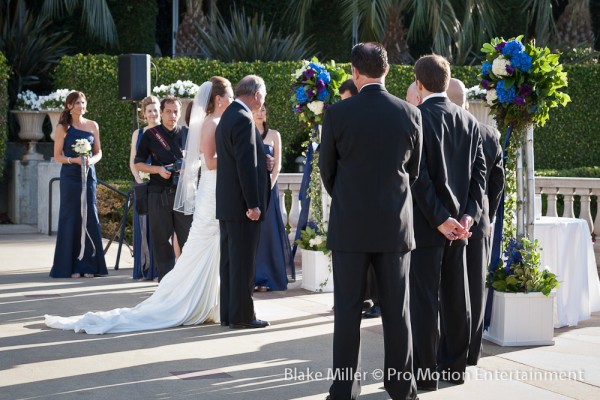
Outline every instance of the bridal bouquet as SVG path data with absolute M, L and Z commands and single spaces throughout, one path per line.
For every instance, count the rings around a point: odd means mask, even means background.
M 549 116 L 549 110 L 560 105 L 565 106 L 570 100 L 570 96 L 558 90 L 567 86 L 567 75 L 559 61 L 559 55 L 551 53 L 547 47 L 536 47 L 533 41 L 524 45 L 521 36 L 513 39 L 507 40 L 500 38 L 495 38 L 489 43 L 484 44 L 481 51 L 486 54 L 486 61 L 482 64 L 480 86 L 486 90 L 485 100 L 495 118 L 500 129 L 506 128 L 512 125 L 515 130 L 520 131 L 527 125 L 531 123 L 538 126 L 544 126 Z
M 347 78 L 347 74 L 341 67 L 337 67 L 334 61 L 324 65 L 320 63 L 316 57 L 312 57 L 311 61 L 303 60 L 302 65 L 292 76 L 292 80 L 290 92 L 291 95 L 290 100 L 292 104 L 294 113 L 297 115 L 300 121 L 305 123 L 311 128 L 322 123 L 324 114 L 329 106 L 339 100 L 339 87 Z
M 55 111 L 61 111 L 64 109 L 67 96 L 73 91 L 69 89 L 59 89 L 47 95 L 39 97 L 40 104 L 42 109 L 46 110 Z
M 79 155 L 82 156 L 86 156 L 90 154 L 92 149 L 90 142 L 86 139 L 76 139 L 75 143 L 72 145 L 72 149 Z
M 196 94 L 199 88 L 199 86 L 189 80 L 183 81 L 179 80 L 174 83 L 167 85 L 163 85 L 157 86 L 153 88 L 153 93 L 157 96 L 162 98 L 168 95 L 172 95 L 176 96 L 180 98 L 193 98 Z
M 541 268 L 540 251 L 537 240 L 532 242 L 526 238 L 515 239 L 511 238 L 508 243 L 498 266 L 488 277 L 488 282 L 496 290 L 500 292 L 541 292 L 547 296 L 550 294 L 551 290 L 558 287 L 559 283 L 556 275 L 545 268 Z

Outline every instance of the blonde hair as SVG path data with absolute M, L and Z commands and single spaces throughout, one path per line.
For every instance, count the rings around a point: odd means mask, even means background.
M 150 95 L 152 96 L 148 96 L 141 100 L 140 104 L 141 108 L 140 111 L 142 119 L 143 118 L 145 117 L 145 111 L 147 106 L 156 103 L 160 108 L 160 101 L 156 96 Z

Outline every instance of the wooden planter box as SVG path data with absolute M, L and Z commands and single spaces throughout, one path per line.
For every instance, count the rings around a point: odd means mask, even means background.
M 302 259 L 302 288 L 310 291 L 323 292 L 333 292 L 333 274 L 330 270 L 331 260 L 331 252 L 327 255 L 320 251 L 316 251 L 301 249 Z
M 495 291 L 493 302 L 490 326 L 484 333 L 483 338 L 502 346 L 554 345 L 553 335 L 554 333 L 553 320 L 554 291 L 548 297 L 540 292 L 530 293 L 505 293 Z

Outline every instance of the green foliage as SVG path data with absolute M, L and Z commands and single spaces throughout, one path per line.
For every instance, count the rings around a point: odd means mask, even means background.
M 317 234 L 316 230 L 310 227 L 306 227 L 301 233 L 301 237 L 297 241 L 300 248 L 307 250 L 317 251 L 321 251 L 325 254 L 327 254 L 331 251 L 326 247 L 326 236 L 319 234 Z
M 550 294 L 551 290 L 558 287 L 559 283 L 555 274 L 541 267 L 540 255 L 540 251 L 537 240 L 532 242 L 526 238 L 519 239 L 511 239 L 498 266 L 491 274 L 488 278 L 488 284 L 491 284 L 494 289 L 500 292 L 522 292 L 526 293 L 533 292 L 541 292 L 547 296 Z
M 217 12 L 216 20 L 211 22 L 212 28 L 206 32 L 199 23 L 196 27 L 200 39 L 195 38 L 203 58 L 220 60 L 225 62 L 242 61 L 258 61 L 299 60 L 314 52 L 314 46 L 308 38 L 299 33 L 295 33 L 283 36 L 274 32 L 271 24 L 267 24 L 262 16 L 256 14 L 251 18 L 246 16 L 245 11 L 233 9 L 230 21 L 226 21 Z
M 97 167 L 101 179 L 130 179 L 128 164 L 130 136 L 133 129 L 131 103 L 118 101 L 117 57 L 98 55 L 89 56 L 77 55 L 62 58 L 55 72 L 55 88 L 67 87 L 83 91 L 88 97 L 88 116 L 99 123 L 104 157 Z M 564 90 L 573 99 L 567 108 L 555 108 L 545 127 L 535 129 L 535 169 L 559 169 L 600 166 L 600 138 L 592 121 L 600 120 L 600 93 L 596 88 L 600 78 L 600 65 L 595 65 L 565 66 L 565 70 L 569 75 L 569 86 Z M 291 75 L 302 66 L 301 62 L 286 62 L 226 63 L 205 60 L 156 58 L 152 62 L 157 66 L 157 79 L 152 81 L 151 87 L 188 79 L 200 84 L 214 75 L 225 76 L 234 84 L 247 74 L 253 73 L 261 76 L 266 80 L 268 95 L 266 101 L 269 111 L 269 124 L 282 133 L 283 171 L 295 171 L 294 159 L 306 150 L 304 143 L 311 130 L 295 118 L 289 100 L 290 96 L 289 87 Z M 387 91 L 401 98 L 405 98 L 407 88 L 414 80 L 413 66 L 391 65 L 386 81 Z M 462 80 L 468 88 L 479 83 L 479 67 L 456 67 L 452 67 L 452 76 Z M 349 73 L 350 64 L 336 64 Z
M 2 52 L 0 52 L 0 181 L 3 180 L 5 163 L 6 143 L 8 136 L 7 118 L 8 110 L 8 90 L 7 90 L 9 74 L 9 69 L 6 58 Z

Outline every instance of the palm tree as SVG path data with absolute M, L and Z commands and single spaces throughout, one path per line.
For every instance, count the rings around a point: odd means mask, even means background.
M 65 15 L 72 15 L 79 6 L 82 8 L 82 23 L 89 35 L 93 38 L 99 40 L 101 44 L 113 47 L 118 46 L 118 36 L 116 27 L 108 5 L 108 0 L 45 0 L 41 9 L 41 15 L 51 18 L 61 17 Z

